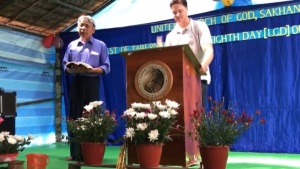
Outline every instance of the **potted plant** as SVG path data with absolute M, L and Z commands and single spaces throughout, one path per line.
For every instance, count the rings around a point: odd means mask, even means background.
M 74 140 L 70 140 L 73 141 L 80 142 L 81 146 L 82 154 L 85 164 L 102 164 L 104 154 L 106 145 L 106 141 L 109 135 L 114 131 L 117 126 L 116 116 L 115 112 L 110 112 L 102 107 L 103 101 L 94 101 L 89 103 L 89 105 L 84 106 L 83 116 L 75 120 L 68 118 L 67 121 L 67 126 L 69 130 L 74 136 Z
M 200 153 L 204 167 L 209 169 L 212 168 L 225 169 L 227 161 L 228 155 L 229 147 L 252 126 L 265 123 L 265 120 L 263 118 L 259 118 L 261 112 L 258 110 L 254 113 L 250 115 L 245 112 L 237 112 L 235 105 L 229 105 L 227 109 L 224 106 L 224 99 L 220 101 L 213 101 L 210 96 L 208 99 L 211 106 L 210 110 L 207 112 L 204 111 L 202 107 L 198 107 L 191 115 L 192 123 L 194 124 L 196 135 L 195 139 L 199 142 Z M 212 155 L 212 157 L 206 155 L 206 153 Z M 218 163 L 215 162 L 214 159 L 218 159 Z M 209 161 L 213 162 L 210 165 Z M 220 160 L 223 159 L 223 162 Z
M 15 161 L 20 151 L 21 153 L 25 148 L 26 146 L 30 144 L 32 139 L 33 139 L 32 135 L 28 135 L 28 137 L 26 138 L 22 136 L 16 135 L 12 135 L 8 132 L 1 132 L 0 135 L 0 162 Z
M 177 109 L 178 111 L 179 105 L 177 102 L 166 99 L 165 103 L 167 104 L 162 104 L 161 101 L 154 101 L 146 104 L 140 103 L 132 103 L 130 108 L 125 111 L 123 115 L 126 122 L 126 128 L 125 137 L 132 141 L 136 146 L 137 154 L 140 165 L 143 168 L 149 168 L 158 167 L 160 160 L 162 149 L 162 145 L 166 142 L 172 140 L 170 136 L 170 131 L 176 123 L 176 118 L 178 114 Z M 148 154 L 150 150 L 154 150 L 152 155 Z M 155 159 L 151 158 L 158 157 Z

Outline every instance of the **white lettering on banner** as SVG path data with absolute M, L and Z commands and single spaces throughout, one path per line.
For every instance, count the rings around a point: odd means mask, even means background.
M 145 49 L 156 48 L 157 46 L 157 44 L 155 43 L 151 43 L 147 44 L 143 44 L 128 46 L 116 47 L 112 47 L 108 48 L 109 55 L 118 54 L 121 52 L 124 52 L 133 51 Z
M 205 18 L 195 18 L 195 20 L 204 22 L 208 25 L 214 25 L 227 23 L 243 21 L 252 20 L 256 20 L 265 18 L 270 17 L 276 17 L 286 15 L 296 14 L 300 13 L 300 4 L 299 2 L 291 5 L 281 6 L 271 8 L 261 9 L 250 11 L 245 11 L 237 13 L 226 14 L 224 15 L 216 16 Z M 166 24 L 162 24 L 151 26 L 151 33 L 156 33 L 170 31 L 174 28 L 175 23 L 170 23 Z
M 263 28 L 263 30 L 258 30 L 243 32 L 233 33 L 221 35 L 213 36 L 212 37 L 213 44 L 224 43 L 232 42 L 235 41 L 240 41 L 256 39 L 265 39 L 274 37 L 283 36 L 289 37 L 291 35 L 296 34 L 300 34 L 300 25 L 294 25 L 292 26 L 288 25 L 284 25 L 286 26 L 271 28 Z
M 151 33 L 163 32 L 165 31 L 172 30 L 174 28 L 175 24 L 176 23 L 170 23 L 166 24 L 163 24 L 151 26 Z
M 264 28 L 261 30 L 255 30 L 251 31 L 243 32 L 232 33 L 214 36 L 212 36 L 212 40 L 213 44 L 225 43 L 237 41 L 241 41 L 259 39 L 265 39 L 275 37 L 284 36 L 288 37 L 292 35 L 299 34 L 300 34 L 300 25 L 294 25 L 292 26 L 288 25 L 284 25 L 286 26 L 271 28 Z M 155 48 L 158 47 L 156 43 L 151 43 L 147 44 L 143 44 L 128 46 L 116 47 L 112 47 L 108 48 L 109 52 L 110 55 L 117 54 L 121 52 L 125 52 L 138 50 L 145 49 Z
M 234 22 L 244 21 L 249 20 L 253 20 L 255 21 L 259 19 L 270 17 L 274 17 L 286 15 L 296 14 L 300 14 L 300 2 L 291 5 L 281 6 L 271 8 L 255 10 L 251 11 L 245 11 L 237 13 L 233 13 L 224 15 L 205 18 L 199 18 L 195 20 L 200 21 L 204 21 L 208 25 L 213 25 Z M 300 34 L 300 25 L 285 25 L 280 27 L 270 28 L 266 27 L 261 30 L 256 30 L 241 32 L 232 33 L 212 36 L 212 40 L 213 44 L 226 43 L 230 42 L 239 41 L 258 39 L 266 39 L 276 37 L 284 36 L 288 37 L 296 34 Z M 148 44 L 141 44 L 129 46 L 116 47 L 112 47 L 108 48 L 108 50 L 110 55 L 117 54 L 121 52 L 125 52 L 158 47 L 156 43 L 150 43 Z M 174 27 L 176 23 L 167 23 L 151 26 L 151 33 L 156 33 L 160 32 L 171 31 Z

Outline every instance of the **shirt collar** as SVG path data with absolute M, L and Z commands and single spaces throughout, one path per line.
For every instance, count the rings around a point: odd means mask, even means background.
M 93 45 L 94 41 L 94 38 L 92 37 L 86 42 L 89 44 Z M 77 41 L 79 42 L 77 42 L 78 46 L 83 45 L 83 43 L 78 39 Z
M 185 31 L 190 27 L 192 20 L 190 17 L 190 21 L 188 25 L 184 28 L 180 27 L 178 23 L 177 22 L 174 28 L 174 30 L 175 30 L 177 34 L 183 34 L 184 32 Z

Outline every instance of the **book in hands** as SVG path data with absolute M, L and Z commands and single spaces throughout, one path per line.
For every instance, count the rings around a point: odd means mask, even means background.
M 67 68 L 72 69 L 91 69 L 94 68 L 90 65 L 86 63 L 82 62 L 67 62 L 66 65 Z

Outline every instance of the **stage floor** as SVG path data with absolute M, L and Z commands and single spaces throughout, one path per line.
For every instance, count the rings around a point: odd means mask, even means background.
M 288 154 L 270 153 L 230 152 L 227 167 L 226 169 L 300 169 L 300 154 Z M 26 169 L 26 154 L 33 153 L 38 153 L 45 154 L 49 155 L 50 161 L 48 165 L 47 164 L 47 169 L 68 169 L 68 164 L 71 162 L 64 159 L 69 156 L 69 148 L 67 144 L 63 143 L 57 143 L 55 144 L 46 145 L 38 146 L 34 146 L 28 147 L 22 152 L 18 156 L 17 160 L 23 160 L 25 161 L 24 165 L 24 169 Z M 118 146 L 107 146 L 103 163 L 106 164 L 116 164 L 119 153 L 120 147 Z M 0 169 L 7 168 L 7 164 L 0 164 Z M 96 167 L 81 167 L 81 169 L 92 169 Z M 199 165 L 195 165 L 188 168 L 199 168 Z M 101 168 L 104 169 L 110 169 L 108 168 Z

